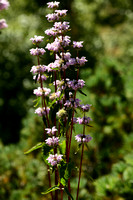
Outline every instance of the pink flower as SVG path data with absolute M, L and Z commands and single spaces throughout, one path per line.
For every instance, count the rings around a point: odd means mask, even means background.
M 53 2 L 48 2 L 47 4 L 49 9 L 50 8 L 57 8 L 59 6 L 60 2 L 55 2 L 57 1 Z
M 58 33 L 58 31 L 53 27 L 51 28 L 46 30 L 45 33 L 47 35 L 52 36 L 56 36 Z
M 7 9 L 9 6 L 10 5 L 8 1 L 6 0 L 0 0 L 0 10 Z
M 76 57 L 77 63 L 81 66 L 85 64 L 86 61 L 87 63 L 86 57 L 82 57 L 80 58 Z
M 46 15 L 46 17 L 48 21 L 52 21 L 59 20 L 59 17 L 57 13 L 54 13 Z
M 49 114 L 50 108 L 48 106 L 45 110 L 45 107 L 42 108 L 40 107 L 36 109 L 35 112 L 37 114 L 42 117 L 44 115 L 46 115 L 46 111 L 48 115 Z
M 34 56 L 42 55 L 46 52 L 43 48 L 39 48 L 37 47 L 36 49 L 32 48 L 31 50 L 30 48 L 30 54 Z
M 66 16 L 66 14 L 68 10 L 55 10 L 56 14 L 57 12 L 59 16 L 62 17 Z
M 5 19 L 1 19 L 0 22 L 0 29 L 7 28 L 8 26 Z
M 89 141 L 93 138 L 89 135 L 87 135 L 79 134 L 75 136 L 75 140 L 78 140 L 76 141 L 81 143 L 83 142 L 84 143 L 90 142 Z
M 54 28 L 58 30 L 67 31 L 69 28 L 70 27 L 69 22 L 64 21 L 63 23 L 61 22 L 55 22 L 54 24 Z
M 49 163 L 53 166 L 57 165 L 62 159 L 63 155 L 59 154 L 60 155 L 56 154 L 54 155 L 50 154 L 48 158 L 47 157 L 48 163 Z
M 82 124 L 89 124 L 90 120 L 91 121 L 93 120 L 89 117 L 86 117 L 86 116 L 82 118 L 78 117 L 77 119 L 77 123 Z
M 86 104 L 87 105 L 82 104 L 81 106 L 80 104 L 81 109 L 85 112 L 89 111 L 91 106 L 92 105 Z
M 53 128 L 47 128 L 45 129 L 48 135 L 54 135 L 55 134 L 57 130 L 55 126 L 51 127 Z
M 42 42 L 44 37 L 43 36 L 39 36 L 35 35 L 34 38 L 29 39 L 31 40 L 33 44 L 41 43 Z
M 46 71 L 47 69 L 48 68 L 44 65 L 36 65 L 38 66 L 33 66 L 30 71 L 31 72 L 33 72 L 33 74 L 38 73 L 42 73 Z
M 73 48 L 79 48 L 83 47 L 82 43 L 84 42 L 82 41 L 79 42 L 73 41 Z
M 45 140 L 47 145 L 51 146 L 55 146 L 59 145 L 59 140 L 60 142 L 59 137 L 52 136 L 54 137 L 50 138 L 49 138 Z
M 49 94 L 51 91 L 52 90 L 48 88 L 44 88 L 38 87 L 38 88 L 33 91 L 33 92 L 36 96 L 40 96 L 45 95 L 45 96 L 49 95 Z
M 40 76 L 40 73 L 37 77 L 37 75 L 33 76 L 33 79 L 36 80 L 36 78 L 38 82 L 47 80 L 47 77 L 43 75 Z

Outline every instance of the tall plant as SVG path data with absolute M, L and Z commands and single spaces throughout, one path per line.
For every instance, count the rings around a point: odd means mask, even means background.
M 30 69 L 34 76 L 34 79 L 38 86 L 39 87 L 32 92 L 36 95 L 36 107 L 35 113 L 42 118 L 44 126 L 44 141 L 36 145 L 26 152 L 26 154 L 42 147 L 43 153 L 43 158 L 48 170 L 49 189 L 41 194 L 51 193 L 51 200 L 58 200 L 59 194 L 61 200 L 63 200 L 63 193 L 66 192 L 69 200 L 73 198 L 71 194 L 71 186 L 70 181 L 72 166 L 71 156 L 72 138 L 75 128 L 74 128 L 76 124 L 80 124 L 83 129 L 82 133 L 77 134 L 75 137 L 76 142 L 82 147 L 80 162 L 78 179 L 76 200 L 78 200 L 82 165 L 83 158 L 84 146 L 93 138 L 85 133 L 86 126 L 90 126 L 91 118 L 85 115 L 90 109 L 91 105 L 87 104 L 81 104 L 81 100 L 76 97 L 77 91 L 86 96 L 81 90 L 85 85 L 85 81 L 79 78 L 79 70 L 87 61 L 85 57 L 79 57 L 79 51 L 83 46 L 83 41 L 71 41 L 70 36 L 66 35 L 70 29 L 69 22 L 63 20 L 67 14 L 67 10 L 58 10 L 59 2 L 48 2 L 47 4 L 49 9 L 53 10 L 53 13 L 46 15 L 48 21 L 53 23 L 53 27 L 44 32 L 48 36 L 51 43 L 47 43 L 45 49 L 38 46 L 43 41 L 44 37 L 35 35 L 30 41 L 37 47 L 30 49 L 30 54 L 37 57 L 37 64 Z M 46 49 L 49 51 L 54 61 L 46 65 L 42 64 L 42 56 L 46 53 Z M 55 184 L 51 186 L 51 173 L 55 173 Z M 77 110 L 81 112 L 83 117 L 75 117 L 75 113 L 78 113 Z M 76 54 L 72 55 L 70 52 L 71 48 L 75 49 Z M 56 194 L 52 194 L 54 190 Z M 70 77 L 76 77 L 74 79 Z

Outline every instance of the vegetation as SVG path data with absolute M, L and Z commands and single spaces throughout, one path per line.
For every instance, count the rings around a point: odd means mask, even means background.
M 78 41 L 84 40 L 84 50 L 80 53 L 89 59 L 87 66 L 82 68 L 80 74 L 86 82 L 86 86 L 83 92 L 87 93 L 88 99 L 83 99 L 84 103 L 92 103 L 91 117 L 93 118 L 93 128 L 88 130 L 93 135 L 93 139 L 85 153 L 85 160 L 83 164 L 83 177 L 81 180 L 80 200 L 128 200 L 132 199 L 133 193 L 132 191 L 133 177 L 132 173 L 133 169 L 133 153 L 132 149 L 133 145 L 133 116 L 132 112 L 133 108 L 132 102 L 133 96 L 133 84 L 132 80 L 133 72 L 133 68 L 132 64 L 133 56 L 132 24 L 133 20 L 133 2 L 130 0 L 88 0 L 75 0 L 71 1 L 61 1 L 61 6 L 70 10 L 68 17 L 72 28 L 72 39 L 77 38 Z M 11 200 L 29 200 L 50 199 L 49 195 L 46 197 L 39 194 L 47 188 L 47 179 L 46 170 L 41 159 L 41 154 L 39 151 L 29 156 L 24 155 L 24 151 L 40 141 L 41 137 L 41 122 L 38 116 L 34 116 L 32 108 L 33 104 L 32 83 L 32 77 L 29 71 L 33 63 L 29 50 L 32 45 L 29 39 L 36 34 L 43 35 L 44 30 L 48 27 L 45 16 L 48 12 L 44 4 L 40 1 L 31 0 L 27 1 L 10 0 L 10 5 L 9 9 L 1 13 L 8 23 L 8 28 L 1 31 L 0 38 L 0 102 L 0 111 L 1 115 L 0 122 L 0 135 L 1 139 L 0 150 L 0 196 L 2 200 L 8 199 Z M 75 146 L 73 149 L 73 157 L 75 162 L 79 163 L 79 151 Z M 75 180 L 76 169 L 73 175 L 72 187 L 74 192 L 76 179 Z M 80 93 L 79 98 L 83 97 Z M 46 58 L 48 62 L 49 57 Z

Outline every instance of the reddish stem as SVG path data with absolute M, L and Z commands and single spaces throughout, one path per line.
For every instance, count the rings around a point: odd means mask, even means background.
M 82 150 L 81 157 L 80 166 L 79 175 L 78 184 L 77 193 L 76 200 L 78 200 L 79 191 L 80 181 L 81 176 L 82 164 L 83 158 L 84 146 L 84 142 L 82 145 Z

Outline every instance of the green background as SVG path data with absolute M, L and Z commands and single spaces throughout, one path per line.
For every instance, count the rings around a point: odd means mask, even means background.
M 87 132 L 94 138 L 89 144 L 89 149 L 85 149 L 79 200 L 133 200 L 133 98 L 133 31 L 132 27 L 133 21 L 133 0 L 63 0 L 60 5 L 60 9 L 69 9 L 66 20 L 70 21 L 71 29 L 71 39 L 77 41 L 84 40 L 84 47 L 80 53 L 80 56 L 86 56 L 88 62 L 80 71 L 80 78 L 85 79 L 86 85 L 82 90 L 87 94 L 87 98 L 78 93 L 78 97 L 82 99 L 82 103 L 87 103 L 92 104 L 90 115 L 93 119 L 92 128 L 88 128 Z M 38 151 L 26 156 L 24 152 L 38 142 L 42 141 L 42 136 L 43 132 L 41 119 L 34 114 L 33 101 L 33 88 L 35 88 L 30 71 L 31 67 L 35 64 L 35 60 L 29 53 L 29 49 L 34 47 L 29 39 L 35 35 L 44 35 L 44 31 L 51 26 L 46 20 L 45 16 L 49 11 L 46 6 L 47 1 L 39 0 L 10 0 L 10 6 L 8 10 L 1 10 L 1 18 L 6 18 L 9 28 L 1 30 L 0 39 L 0 136 L 1 140 L 0 145 L 0 200 L 40 200 L 50 199 L 50 195 L 44 196 L 40 194 L 48 188 L 46 167 L 43 163 L 41 156 L 41 152 Z M 73 140 L 72 157 L 79 167 L 80 151 Z M 77 185 L 77 180 L 78 168 L 73 171 L 71 183 L 73 196 L 75 196 Z M 49 57 L 44 57 L 45 63 L 49 63 L 51 58 Z

